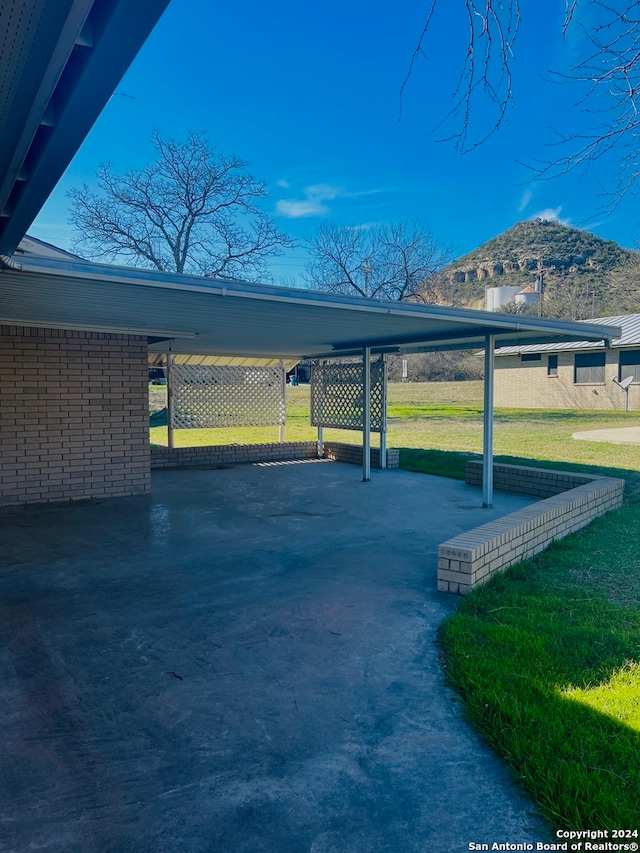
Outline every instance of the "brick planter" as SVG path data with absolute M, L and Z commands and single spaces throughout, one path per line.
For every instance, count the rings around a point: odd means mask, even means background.
M 446 541 L 439 546 L 438 575 L 438 590 L 464 594 L 486 581 L 492 575 L 533 556 L 543 550 L 553 541 L 561 539 L 587 525 L 595 518 L 621 506 L 623 498 L 624 480 L 541 469 L 499 464 L 494 466 L 494 487 L 499 490 L 510 491 L 544 497 L 541 501 Z M 466 482 L 475 485 L 480 485 L 482 480 L 482 463 L 474 460 L 467 463 Z

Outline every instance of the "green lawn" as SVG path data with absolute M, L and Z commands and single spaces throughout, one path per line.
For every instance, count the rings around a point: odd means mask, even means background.
M 640 506 L 636 503 L 595 521 L 588 528 L 553 546 L 533 560 L 510 569 L 463 600 L 456 613 L 439 630 L 444 664 L 450 682 L 461 694 L 470 721 L 509 764 L 555 826 L 567 829 L 639 829 L 640 823 L 640 561 L 637 532 L 640 527 Z
M 469 720 L 509 765 L 555 827 L 569 829 L 640 829 L 640 447 L 572 440 L 573 431 L 639 424 L 640 412 L 496 410 L 494 451 L 498 460 L 623 476 L 627 483 L 625 507 L 602 518 L 532 560 L 513 567 L 464 599 L 440 632 L 443 665 L 453 686 L 459 691 Z M 449 476 L 463 476 L 465 459 L 482 451 L 481 382 L 390 385 L 388 446 L 401 448 L 401 467 Z M 255 430 L 178 431 L 177 444 L 195 444 L 277 440 L 277 428 Z M 313 439 L 316 433 L 308 424 L 308 387 L 288 389 L 287 439 Z M 358 433 L 325 430 L 326 439 L 359 441 Z M 166 428 L 151 430 L 151 441 L 166 444 Z
M 576 431 L 638 424 L 640 412 L 626 414 L 621 412 L 519 410 L 497 409 L 495 419 L 494 452 L 500 460 L 534 464 L 538 461 L 575 469 L 595 469 L 626 477 L 628 484 L 628 496 L 640 494 L 640 447 L 576 441 L 571 436 Z M 388 447 L 432 450 L 432 461 L 439 460 L 437 473 L 461 476 L 466 455 L 480 453 L 482 449 L 482 382 L 393 384 L 389 385 L 389 416 Z M 208 430 L 176 430 L 175 446 L 190 446 L 212 444 L 269 442 L 278 440 L 278 427 Z M 287 388 L 287 440 L 314 440 L 317 431 L 309 425 L 309 385 Z M 360 442 L 360 433 L 326 429 L 326 440 Z M 402 467 L 424 467 L 424 456 L 402 452 Z M 167 444 L 167 427 L 154 427 L 150 432 L 152 444 Z M 164 405 L 164 389 L 154 389 L 151 410 L 156 410 Z

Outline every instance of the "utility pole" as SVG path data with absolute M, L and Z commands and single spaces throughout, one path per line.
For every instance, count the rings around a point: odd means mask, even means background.
M 539 259 L 535 288 L 539 295 L 538 298 L 538 316 L 542 318 L 544 288 L 544 276 L 546 271 L 543 266 L 543 262 Z
M 362 266 L 362 270 L 364 275 L 365 283 L 365 296 L 370 297 L 369 277 L 372 271 L 369 261 L 369 259 L 364 259 Z
M 538 316 L 543 317 L 543 309 L 545 286 L 544 280 L 546 273 L 555 269 L 557 267 L 553 266 L 545 269 L 543 260 L 539 259 L 536 273 L 535 290 L 539 294 L 538 301 Z

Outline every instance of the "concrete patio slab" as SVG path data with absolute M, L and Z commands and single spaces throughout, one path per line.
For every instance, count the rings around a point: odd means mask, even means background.
M 640 425 L 634 427 L 605 429 L 597 430 L 581 431 L 573 433 L 572 437 L 577 440 L 614 443 L 636 445 L 640 445 Z
M 405 472 L 373 472 L 371 483 L 362 483 L 356 468 L 334 462 L 155 472 L 151 495 L 70 505 L 5 510 L 0 515 L 1 556 L 0 749 L 0 848 L 4 851 L 180 851 L 356 853 L 459 853 L 472 842 L 532 842 L 549 839 L 549 831 L 513 784 L 505 767 L 482 745 L 463 720 L 455 694 L 444 685 L 435 643 L 437 626 L 458 605 L 457 597 L 436 592 L 437 543 L 527 504 L 530 498 L 497 493 L 494 510 L 480 509 L 480 490 L 456 481 Z

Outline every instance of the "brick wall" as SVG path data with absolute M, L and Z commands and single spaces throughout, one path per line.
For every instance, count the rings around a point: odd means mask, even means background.
M 317 457 L 317 441 L 299 442 L 269 443 L 246 445 L 226 445 L 180 448 L 151 448 L 151 465 L 152 469 L 225 465 L 255 462 L 297 460 Z M 341 442 L 324 442 L 324 458 L 361 465 L 362 461 L 362 447 Z M 399 451 L 395 449 L 387 449 L 387 468 L 399 468 Z M 379 468 L 380 452 L 379 448 L 371 448 L 371 465 Z
M 499 491 L 503 491 L 545 498 L 565 492 L 578 486 L 587 484 L 596 479 L 591 475 L 533 467 L 494 463 L 493 473 L 494 479 L 494 488 Z M 470 485 L 482 487 L 483 462 L 479 460 L 468 460 L 465 467 L 465 482 Z
M 324 456 L 329 459 L 353 464 L 362 465 L 363 457 L 363 449 L 361 445 L 339 442 L 329 441 L 325 441 L 323 445 L 324 449 Z M 399 468 L 399 449 L 387 449 L 387 469 L 395 469 Z M 372 468 L 380 468 L 380 447 L 371 447 L 370 452 L 370 463 Z
M 543 550 L 553 541 L 563 538 L 588 524 L 595 518 L 621 506 L 624 492 L 624 480 L 591 476 L 522 466 L 494 465 L 494 483 L 507 484 L 507 490 L 536 495 L 548 493 L 552 496 L 508 515 L 450 539 L 439 546 L 438 575 L 438 590 L 464 594 L 486 581 L 493 574 L 531 557 Z M 476 482 L 478 466 L 482 476 L 482 463 L 469 461 L 467 471 L 467 482 Z M 548 482 L 545 488 L 544 481 L 546 474 Z M 562 484 L 564 491 L 556 491 Z
M 542 353 L 542 362 L 523 362 L 516 356 L 498 356 L 495 360 L 495 407 L 591 409 L 611 409 L 624 411 L 625 393 L 610 380 L 613 375 L 618 379 L 619 350 L 606 350 L 605 383 L 598 385 L 574 385 L 574 352 L 558 352 L 558 374 L 555 378 L 547 376 L 548 353 Z M 640 385 L 632 385 L 629 394 L 629 409 L 640 409 Z
M 317 457 L 317 441 L 293 442 L 242 445 L 224 445 L 178 448 L 151 448 L 151 465 L 152 469 L 167 468 L 200 467 L 271 461 L 288 461 L 313 458 Z
M 0 326 L 0 505 L 6 505 L 133 494 L 147 491 L 149 486 L 147 338 L 101 333 Z

